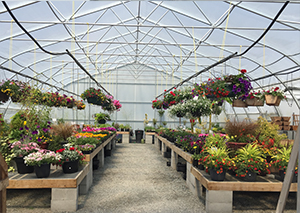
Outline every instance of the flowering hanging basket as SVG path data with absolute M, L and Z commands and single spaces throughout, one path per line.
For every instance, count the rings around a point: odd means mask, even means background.
M 236 99 L 234 100 L 233 101 L 232 106 L 235 107 L 247 107 L 247 105 L 244 101 Z
M 281 99 L 277 96 L 269 95 L 265 95 L 266 104 L 270 106 L 279 106 L 279 105 L 281 101 Z
M 255 98 L 249 99 L 249 98 L 245 100 L 245 102 L 247 105 L 248 106 L 264 106 L 264 100 L 254 97 Z
M 9 96 L 5 93 L 4 94 L 1 90 L 0 92 L 0 101 L 5 102 L 9 100 Z

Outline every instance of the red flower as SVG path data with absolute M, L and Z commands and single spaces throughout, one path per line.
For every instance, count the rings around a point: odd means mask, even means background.
M 74 147 L 69 147 L 71 148 L 68 150 L 73 151 L 76 149 Z
M 247 72 L 246 69 L 242 69 L 241 72 L 242 74 L 243 72 L 243 74 Z
M 273 90 L 276 91 L 280 88 L 278 87 L 277 87 Z

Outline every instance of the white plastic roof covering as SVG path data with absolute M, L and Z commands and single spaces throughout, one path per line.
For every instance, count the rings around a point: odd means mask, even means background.
M 19 21 L 26 29 L 46 50 L 54 52 L 63 52 L 67 49 L 75 56 L 91 75 L 99 75 L 103 72 L 132 64 L 141 64 L 163 73 L 173 74 L 179 78 L 184 79 L 227 56 L 235 52 L 241 53 L 260 37 L 285 2 L 232 2 L 210 1 L 131 1 L 127 2 L 111 1 L 91 1 L 87 2 L 75 1 L 32 2 L 16 1 L 7 1 L 8 6 Z M 240 68 L 247 69 L 249 77 L 255 79 L 274 73 L 296 71 L 289 74 L 280 75 L 266 78 L 253 83 L 254 87 L 263 86 L 267 88 L 283 83 L 287 86 L 299 87 L 300 74 L 299 70 L 300 56 L 300 3 L 296 1 L 291 1 L 264 38 L 257 43 L 251 50 L 241 57 L 234 58 L 202 74 L 199 78 L 204 81 L 210 77 L 227 73 L 236 74 Z M 40 80 L 61 87 L 88 75 L 82 71 L 75 75 L 71 72 L 74 68 L 74 61 L 68 56 L 50 56 L 39 49 L 33 42 L 15 23 L 2 4 L 0 4 L 0 65 L 30 76 L 36 77 Z M 0 79 L 23 77 L 0 69 Z M 300 92 L 293 89 L 294 97 L 299 98 Z M 279 86 L 284 89 L 283 85 Z

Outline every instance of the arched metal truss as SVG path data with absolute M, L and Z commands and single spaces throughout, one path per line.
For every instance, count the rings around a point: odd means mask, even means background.
M 246 2 L 194 1 L 129 1 L 125 2 L 109 1 L 98 1 L 82 2 L 78 1 L 30 2 L 9 2 L 8 5 L 19 21 L 41 46 L 49 51 L 60 52 L 68 49 L 93 77 L 104 80 L 100 83 L 116 82 L 118 72 L 118 81 L 131 75 L 136 82 L 144 78 L 152 78 L 152 83 L 158 85 L 163 81 L 175 84 L 201 70 L 236 52 L 242 52 L 246 49 L 261 35 L 285 2 L 285 1 Z M 300 1 L 290 1 L 285 9 L 263 40 L 259 41 L 247 54 L 229 61 L 203 73 L 195 81 L 199 82 L 207 80 L 211 76 L 217 76 L 223 74 L 236 74 L 241 67 L 247 69 L 247 73 L 251 79 L 263 78 L 267 75 L 292 70 L 299 68 L 300 60 L 300 13 Z M 86 78 L 85 73 L 79 70 L 70 58 L 63 56 L 49 56 L 36 47 L 30 38 L 25 35 L 12 20 L 5 8 L 0 4 L 0 65 L 18 72 L 35 77 L 56 87 L 64 88 Z M 274 75 L 252 83 L 260 89 L 264 89 L 279 85 L 283 90 L 290 86 L 297 86 L 300 82 L 300 72 L 295 72 L 286 76 Z M 295 101 L 298 111 L 300 108 L 298 101 L 300 97 L 300 92 L 288 90 L 287 96 Z M 0 78 L 19 78 L 19 76 L 0 69 Z M 287 114 L 283 109 L 274 107 L 276 114 Z M 154 77 L 156 71 L 161 75 L 160 82 L 155 82 Z M 263 110 L 259 107 L 258 114 L 264 114 Z M 80 88 L 73 92 L 81 94 Z M 157 93 L 148 98 L 153 99 Z M 154 73 L 150 77 L 149 70 Z M 126 71 L 120 71 L 127 67 Z

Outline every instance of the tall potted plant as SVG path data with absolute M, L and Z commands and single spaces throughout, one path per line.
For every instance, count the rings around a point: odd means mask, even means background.
M 95 121 L 99 124 L 104 124 L 107 122 L 105 121 L 110 121 L 111 119 L 109 114 L 105 113 L 97 113 L 94 115 Z

